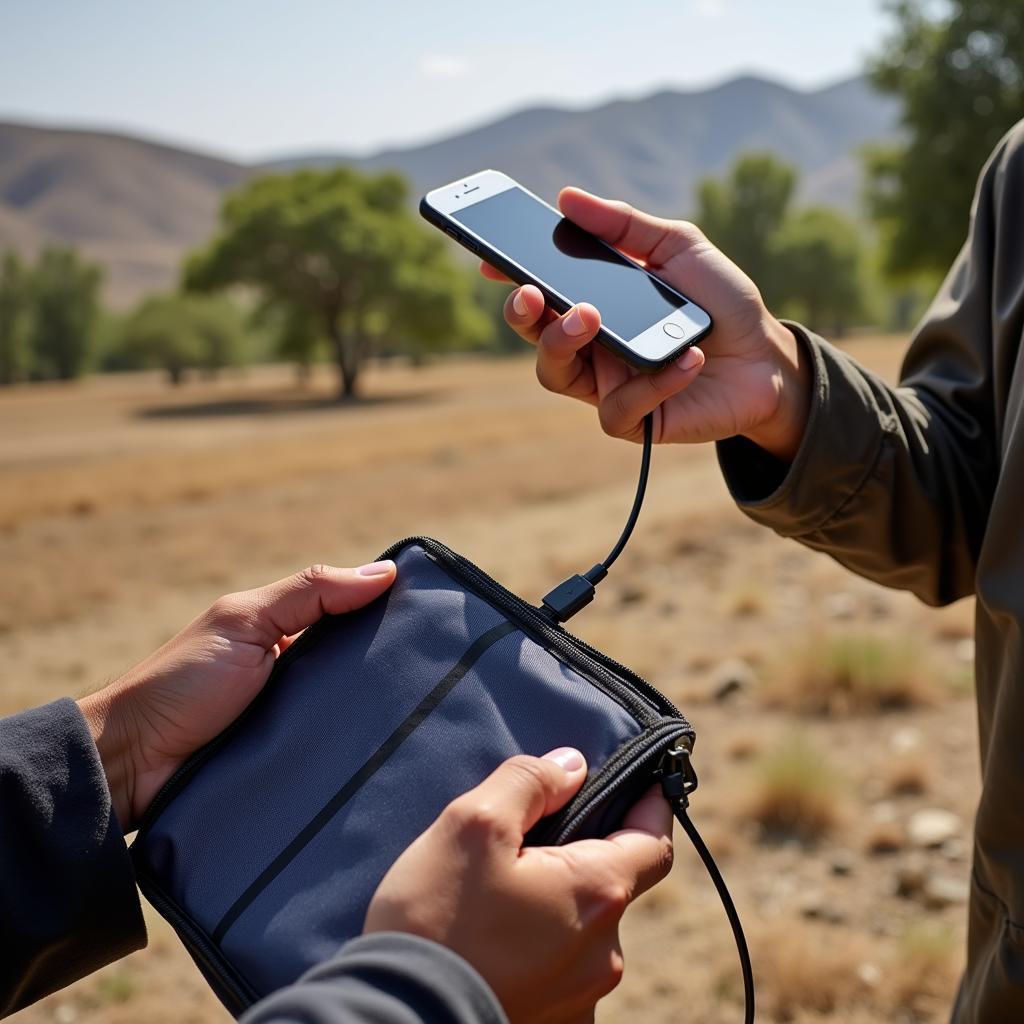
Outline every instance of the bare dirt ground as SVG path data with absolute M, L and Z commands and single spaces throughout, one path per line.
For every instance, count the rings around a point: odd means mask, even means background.
M 170 389 L 157 377 L 98 378 L 70 387 L 31 387 L 0 395 L 0 715 L 97 687 L 148 653 L 222 592 L 264 583 L 310 563 L 361 564 L 402 536 L 423 532 L 440 538 L 528 598 L 605 553 L 631 501 L 639 450 L 603 437 L 590 410 L 543 393 L 526 361 L 456 361 L 421 369 L 378 367 L 367 378 L 367 401 L 351 408 L 334 407 L 327 373 L 303 393 L 283 368 L 255 369 L 243 377 Z M 734 508 L 722 483 L 711 447 L 657 450 L 650 495 L 633 544 L 578 624 L 578 632 L 649 678 L 684 708 L 699 734 L 694 762 L 702 780 L 691 812 L 722 864 L 752 939 L 764 1021 L 945 1021 L 962 957 L 970 822 L 977 791 L 977 759 L 970 675 L 972 607 L 966 602 L 940 612 L 855 578 L 831 562 L 752 525 Z M 724 916 L 701 867 L 681 841 L 674 875 L 630 910 L 624 928 L 626 981 L 599 1009 L 599 1022 L 732 1022 L 739 1018 L 739 978 Z M 227 1019 L 168 927 L 149 911 L 150 947 L 14 1017 L 18 1022 L 215 1022 Z M 806 713 L 794 682 L 806 678 L 843 690 L 843 664 L 851 657 L 896 691 L 895 710 L 848 713 L 842 699 L 827 714 Z M 865 339 L 849 345 L 856 355 L 891 379 L 903 348 L 899 340 Z M 952 811 L 937 839 L 921 836 L 921 811 Z

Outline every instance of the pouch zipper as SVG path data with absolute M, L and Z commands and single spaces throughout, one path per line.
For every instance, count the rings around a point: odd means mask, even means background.
M 678 721 L 666 721 L 661 725 L 620 747 L 593 778 L 587 782 L 567 808 L 568 818 L 557 832 L 543 836 L 546 845 L 563 845 L 571 840 L 596 807 L 621 787 L 624 782 L 645 769 L 651 769 L 652 782 L 668 751 L 681 742 L 687 749 L 692 745 L 693 733 L 687 732 L 685 723 Z
M 236 1016 L 254 1004 L 261 996 L 238 974 L 237 970 L 201 928 L 170 899 L 149 876 L 143 872 L 138 874 L 139 887 L 150 903 L 164 919 L 171 923 L 193 957 L 201 961 L 216 978 L 235 1005 L 237 1011 Z
M 472 581 L 485 598 L 489 598 L 502 609 L 518 619 L 527 618 L 532 629 L 554 648 L 572 659 L 581 660 L 590 671 L 599 673 L 600 678 L 615 690 L 625 687 L 644 702 L 642 706 L 630 699 L 630 708 L 641 722 L 651 722 L 650 708 L 689 724 L 676 706 L 655 687 L 628 667 L 609 657 L 559 625 L 552 623 L 540 610 L 506 588 L 470 561 L 433 538 L 414 535 L 397 542 L 381 555 L 381 559 L 392 559 L 406 547 L 416 544 L 447 566 Z

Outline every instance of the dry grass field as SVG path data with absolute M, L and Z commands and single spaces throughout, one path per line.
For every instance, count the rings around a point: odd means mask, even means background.
M 631 501 L 639 450 L 602 436 L 591 411 L 542 392 L 527 361 L 463 361 L 415 369 L 379 366 L 367 376 L 367 402 L 336 408 L 327 371 L 301 392 L 283 367 L 171 390 L 157 377 L 94 378 L 77 385 L 29 387 L 0 395 L 0 715 L 98 686 L 153 649 L 220 593 L 266 582 L 311 563 L 360 564 L 400 537 L 420 532 L 438 537 L 529 598 L 605 553 Z M 977 789 L 977 761 L 970 679 L 972 609 L 967 602 L 939 612 L 854 578 L 831 562 L 752 525 L 730 503 L 711 448 L 658 449 L 648 503 L 631 546 L 577 626 L 580 633 L 655 682 L 687 712 L 699 734 L 694 761 L 702 781 L 691 811 L 727 875 L 750 934 L 764 1022 L 943 1022 L 962 958 L 970 822 Z M 739 974 L 724 916 L 696 858 L 681 846 L 673 877 L 630 909 L 624 928 L 626 980 L 599 1010 L 599 1022 L 729 1024 L 739 1019 Z M 150 947 L 14 1017 L 21 1024 L 224 1022 L 227 1018 L 169 929 L 149 911 Z M 857 356 L 892 378 L 903 346 L 896 340 L 868 339 L 850 343 Z M 945 827 L 926 836 L 929 811 L 953 812 Z

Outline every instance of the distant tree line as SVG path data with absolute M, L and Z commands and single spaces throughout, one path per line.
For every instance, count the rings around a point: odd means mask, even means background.
M 306 370 L 325 354 L 337 367 L 339 397 L 350 398 L 358 392 L 362 366 L 372 356 L 402 354 L 418 361 L 434 351 L 521 348 L 499 317 L 506 288 L 481 279 L 454 258 L 446 241 L 412 214 L 405 182 L 394 174 L 366 176 L 348 168 L 266 176 L 249 181 L 223 203 L 218 232 L 208 246 L 187 259 L 180 292 L 147 297 L 125 317 L 104 316 L 100 303 L 101 269 L 69 249 L 49 248 L 31 264 L 10 253 L 0 259 L 0 385 L 30 380 L 74 378 L 89 369 L 161 368 L 175 384 L 191 373 L 209 374 L 244 361 L 279 356 Z M 875 86 L 901 100 L 903 124 L 898 143 L 872 147 L 864 154 L 868 223 L 860 225 L 831 207 L 798 205 L 796 171 L 769 153 L 742 154 L 722 178 L 700 182 L 693 220 L 756 281 L 772 310 L 802 319 L 810 326 L 838 334 L 854 322 L 906 327 L 956 253 L 966 231 L 973 184 L 982 163 L 999 138 L 1024 112 L 1024 7 L 1019 0 L 951 0 L 940 6 L 913 0 L 889 0 L 894 31 L 870 67 Z
M 99 292 L 103 274 L 99 267 L 84 260 L 72 249 L 54 247 L 43 250 L 34 264 L 26 263 L 14 253 L 6 253 L 0 261 L 0 384 L 7 385 L 27 380 L 72 379 L 80 375 L 87 365 L 100 316 Z
M 741 155 L 723 179 L 706 179 L 699 184 L 696 221 L 713 242 L 750 275 L 760 289 L 767 305 L 777 312 L 788 312 L 814 329 L 843 334 L 846 328 L 865 313 L 864 248 L 860 230 L 852 220 L 831 208 L 820 206 L 795 207 L 792 201 L 798 178 L 795 169 L 767 153 Z

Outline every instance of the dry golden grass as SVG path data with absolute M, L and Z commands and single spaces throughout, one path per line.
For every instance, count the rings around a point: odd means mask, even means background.
M 890 961 L 884 984 L 884 992 L 890 1007 L 907 1015 L 912 1020 L 926 1020 L 943 1011 L 948 999 L 948 994 L 959 979 L 959 960 L 956 934 L 948 926 L 917 923 L 908 927 L 900 937 L 897 947 Z
M 140 659 L 224 591 L 257 585 L 316 561 L 357 564 L 408 533 L 431 533 L 460 550 L 524 596 L 536 599 L 566 573 L 590 566 L 611 544 L 632 498 L 638 451 L 601 435 L 592 411 L 539 390 L 528 362 L 467 361 L 439 362 L 422 370 L 377 367 L 367 378 L 368 402 L 345 410 L 330 404 L 331 376 L 318 374 L 308 394 L 295 391 L 288 369 L 271 368 L 173 391 L 156 376 L 93 379 L 71 387 L 36 386 L 0 393 L 0 659 L 0 714 L 93 688 Z M 866 860 L 860 834 L 840 819 L 812 854 L 788 844 L 761 844 L 742 823 L 747 787 L 761 777 L 759 757 L 798 727 L 838 777 L 864 780 L 866 764 L 883 766 L 892 755 L 876 716 L 804 717 L 788 705 L 766 709 L 757 694 L 721 705 L 707 699 L 708 683 L 721 662 L 742 657 L 759 675 L 826 625 L 817 613 L 825 598 L 850 584 L 835 564 L 753 525 L 731 505 L 710 447 L 678 447 L 656 451 L 650 493 L 636 536 L 593 605 L 572 624 L 582 636 L 645 673 L 691 716 L 699 737 L 694 762 L 702 781 L 691 812 L 719 857 L 748 928 L 766 920 L 796 920 L 788 977 L 800 966 L 796 899 L 812 887 L 846 910 L 847 923 L 813 930 L 821 946 L 879 944 L 878 929 L 895 936 L 921 910 L 890 895 L 887 860 Z M 733 1024 L 740 1012 L 734 951 L 721 908 L 694 855 L 680 841 L 674 874 L 627 915 L 623 931 L 628 969 L 622 987 L 599 1007 L 599 1024 L 677 1024 L 681 1005 L 700 1024 Z M 224 1024 L 228 1019 L 167 926 L 149 912 L 150 947 L 14 1017 L 15 1024 Z M 824 964 L 829 997 L 773 995 L 774 949 L 755 944 L 766 1024 L 791 1011 L 796 1021 L 853 1024 L 900 1019 L 885 985 L 850 982 L 839 957 Z M 952 706 L 914 706 L 887 719 L 919 729 L 925 750 L 941 749 L 943 770 L 964 781 L 946 799 L 966 819 L 973 809 L 977 758 L 969 698 Z M 935 612 L 872 589 L 887 611 L 883 623 L 857 615 L 848 627 L 933 637 Z M 926 979 L 906 967 L 905 1001 L 932 1000 L 915 1019 L 940 1024 L 956 983 L 943 969 Z M 870 340 L 854 344 L 854 352 L 891 378 L 901 346 Z M 963 908 L 953 907 L 927 918 L 953 930 L 953 966 L 962 960 Z M 831 878 L 827 863 L 835 845 L 847 846 L 857 861 L 848 877 Z M 837 786 L 834 796 L 857 822 L 856 790 Z M 969 607 L 943 613 L 943 622 L 969 623 Z M 885 942 L 882 969 L 900 960 L 893 942 Z M 899 797 L 909 812 L 920 797 Z
M 926 794 L 930 788 L 931 769 L 928 761 L 922 753 L 908 753 L 895 756 L 886 761 L 883 770 L 883 784 L 886 794 L 890 796 L 920 796 Z
M 755 947 L 762 1012 L 773 1020 L 784 1022 L 795 1021 L 805 1010 L 837 1020 L 845 1020 L 842 1011 L 865 1000 L 871 990 L 859 973 L 859 968 L 871 959 L 871 945 L 864 936 L 840 932 L 834 927 L 791 921 L 776 926 L 759 935 Z
M 934 703 L 938 696 L 937 689 L 919 645 L 903 637 L 898 638 L 860 632 L 846 632 L 833 635 L 814 637 L 778 665 L 764 689 L 764 699 L 769 705 L 809 714 L 848 715 L 900 710 Z
M 885 856 L 897 853 L 906 848 L 907 842 L 904 828 L 898 822 L 880 822 L 872 825 L 867 834 L 864 844 L 864 850 L 870 856 Z
M 805 843 L 815 843 L 834 830 L 842 815 L 842 789 L 836 772 L 822 752 L 799 734 L 794 734 L 761 758 L 755 766 L 755 779 L 746 812 L 760 827 L 765 837 L 771 840 L 795 839 Z

